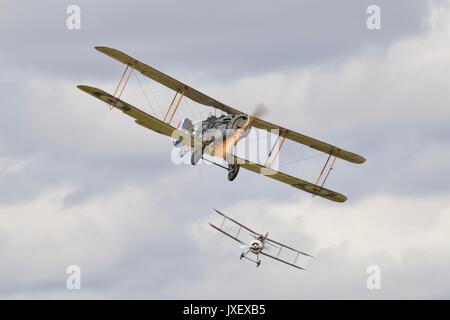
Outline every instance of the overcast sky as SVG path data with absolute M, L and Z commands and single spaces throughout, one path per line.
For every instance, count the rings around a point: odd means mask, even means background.
M 0 124 L 0 298 L 138 298 L 142 299 L 219 298 L 275 299 L 346 298 L 448 298 L 450 291 L 450 183 L 450 41 L 450 1 L 438 0 L 360 1 L 236 1 L 216 2 L 201 0 L 167 1 L 95 1 L 0 2 L 0 86 L 2 113 Z M 131 119 L 75 88 L 79 84 L 92 85 L 112 92 L 123 70 L 122 65 L 93 49 L 97 44 L 117 48 L 225 103 L 248 113 L 261 101 L 268 107 L 265 119 L 363 155 L 368 161 L 361 166 L 338 161 L 326 186 L 349 197 L 346 203 L 332 203 L 242 169 L 234 183 L 227 182 L 225 171 L 215 167 L 172 164 L 170 140 L 135 124 Z M 306 273 L 265 258 L 260 268 L 239 259 L 240 247 L 208 226 L 215 218 L 214 207 L 279 241 L 316 256 L 306 264 Z M 170 102 L 171 93 L 140 76 L 149 102 L 133 76 L 122 98 L 159 117 Z M 313 182 L 327 156 L 291 163 L 318 153 L 289 142 L 280 160 L 281 170 Z M 381 30 L 366 29 L 366 8 L 373 3 L 381 7 Z M 66 289 L 68 265 L 79 265 L 82 273 L 82 290 Z M 182 103 L 179 114 L 199 119 L 211 111 L 191 101 Z M 73 3 L 81 8 L 81 30 L 68 30 L 66 8 Z M 372 264 L 381 267 L 381 290 L 368 290 L 366 269 Z

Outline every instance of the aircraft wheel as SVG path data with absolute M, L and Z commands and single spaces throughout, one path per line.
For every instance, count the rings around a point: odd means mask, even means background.
M 239 164 L 230 164 L 229 166 L 228 179 L 229 181 L 233 181 L 236 177 L 238 174 L 240 168 Z
M 198 163 L 202 156 L 202 152 L 199 150 L 198 149 L 194 149 L 192 152 L 191 157 L 191 163 L 192 165 L 196 165 Z

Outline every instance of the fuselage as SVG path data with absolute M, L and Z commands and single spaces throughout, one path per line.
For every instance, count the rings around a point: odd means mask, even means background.
M 194 135 L 198 136 L 202 136 L 203 141 L 211 141 L 212 147 L 222 143 L 228 139 L 236 134 L 237 130 L 243 128 L 247 121 L 247 116 L 237 115 L 222 115 L 218 117 L 211 115 L 206 119 L 198 123 L 196 129 L 194 125 Z M 249 130 L 247 132 L 239 137 L 239 140 L 243 138 L 247 135 Z
M 248 117 L 243 115 L 222 115 L 217 117 L 211 114 L 207 119 L 195 122 L 187 118 L 183 118 L 178 125 L 178 129 L 190 134 L 206 143 L 206 146 L 212 150 L 213 150 L 218 146 L 228 141 L 230 145 L 234 145 L 249 134 L 250 128 L 249 128 L 237 135 L 237 131 L 245 126 L 248 120 Z M 182 146 L 178 141 L 174 141 L 174 146 Z

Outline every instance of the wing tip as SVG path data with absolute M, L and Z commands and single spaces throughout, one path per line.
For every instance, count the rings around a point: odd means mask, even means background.
M 93 88 L 94 87 L 92 87 L 85 85 L 77 85 L 76 87 L 82 91 L 87 92 Z
M 362 164 L 366 162 L 366 159 L 364 157 L 357 155 L 355 160 L 354 163 L 358 164 Z
M 101 90 L 97 88 L 91 86 L 85 85 L 77 85 L 76 87 L 82 91 L 91 95 L 93 95 L 94 92 L 101 92 Z
M 333 194 L 326 196 L 328 195 L 322 195 L 318 194 L 318 195 L 333 201 L 341 203 L 345 202 L 348 200 L 347 196 L 344 195 L 334 191 L 328 190 Z
M 97 51 L 101 51 L 99 52 L 105 53 L 105 51 L 112 50 L 112 48 L 104 46 L 96 46 L 94 47 Z
M 338 149 L 340 150 L 336 153 L 330 153 L 334 156 L 338 158 L 342 159 L 351 163 L 358 164 L 362 164 L 367 161 L 366 160 L 365 158 L 359 155 L 348 151 Z
M 109 47 L 103 46 L 95 46 L 94 48 L 98 51 L 125 64 L 130 64 L 130 61 L 127 60 L 132 60 L 134 64 L 135 61 L 136 60 L 127 54 L 117 49 Z
M 342 203 L 348 200 L 348 199 L 346 196 L 331 190 L 325 189 L 323 189 L 319 186 L 317 185 L 315 186 L 321 188 L 317 193 L 309 191 L 313 196 L 313 197 L 317 196 L 336 202 Z M 320 192 L 322 191 L 325 190 L 332 193 L 333 194 L 321 194 Z M 299 188 L 297 189 L 301 190 L 306 191 L 306 190 Z M 294 184 L 293 187 L 296 187 Z

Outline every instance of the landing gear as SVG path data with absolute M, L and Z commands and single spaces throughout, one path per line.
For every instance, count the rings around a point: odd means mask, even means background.
M 249 249 L 248 251 L 244 252 L 240 255 L 240 260 L 242 260 L 244 258 L 251 261 L 252 262 L 256 264 L 256 267 L 259 267 L 261 263 L 261 261 L 259 257 L 259 253 L 256 254 L 256 260 L 253 259 L 248 257 L 247 256 L 248 253 L 252 251 Z
M 261 261 L 259 257 L 259 253 L 257 254 L 256 263 L 256 267 L 259 267 L 261 263 Z
M 196 165 L 201 158 L 207 162 L 208 162 L 218 166 L 226 170 L 228 170 L 228 179 L 229 181 L 233 181 L 236 177 L 238 174 L 240 168 L 240 164 L 228 164 L 228 167 L 210 160 L 206 158 L 203 158 L 203 152 L 197 149 L 193 149 L 195 150 L 192 150 L 191 159 L 191 163 L 192 165 Z
M 198 149 L 194 149 L 192 150 L 191 159 L 191 163 L 192 165 L 196 165 L 202 157 L 202 151 Z
M 239 164 L 229 164 L 228 180 L 231 181 L 233 181 L 236 177 L 238 174 L 240 168 Z

